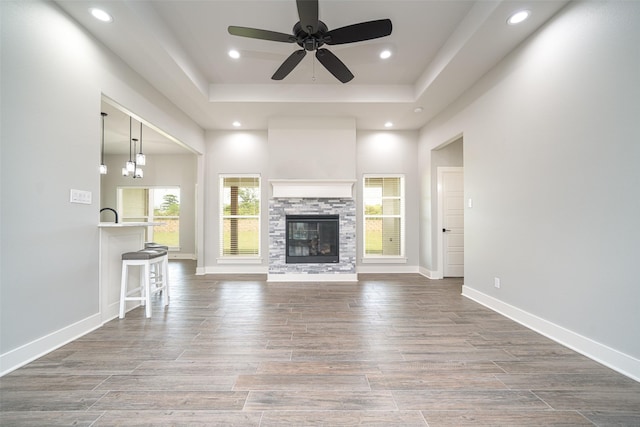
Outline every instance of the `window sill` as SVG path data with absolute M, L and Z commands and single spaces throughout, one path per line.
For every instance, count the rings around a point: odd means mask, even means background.
M 223 258 L 217 258 L 217 263 L 220 264 L 262 264 L 262 257 L 225 257 Z
M 361 263 L 365 264 L 369 263 L 374 264 L 391 264 L 389 263 L 400 264 L 400 263 L 407 264 L 407 257 L 394 257 L 388 256 L 390 257 L 365 257 L 361 258 Z

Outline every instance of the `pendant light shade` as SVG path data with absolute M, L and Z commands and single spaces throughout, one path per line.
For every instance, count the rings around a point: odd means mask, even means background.
M 126 165 L 127 171 L 131 173 L 135 172 L 136 167 L 136 163 L 132 160 L 132 152 L 134 152 L 137 141 L 137 140 L 138 139 L 134 138 L 130 141 L 130 154 L 129 161 L 127 161 Z
M 125 163 L 125 167 L 122 170 L 122 172 L 123 176 L 128 176 L 129 172 L 134 172 L 135 168 L 135 164 L 133 163 L 131 155 L 132 153 L 132 119 L 130 115 L 129 119 L 130 123 L 129 148 L 129 160 Z
M 102 120 L 102 130 L 101 151 L 101 163 L 99 167 L 99 171 L 101 175 L 103 175 L 107 174 L 107 166 L 104 160 L 104 147 L 105 125 L 105 118 L 108 114 L 104 112 L 101 112 Z
M 144 166 L 146 163 L 146 157 L 143 153 L 143 139 L 142 135 L 143 131 L 143 125 L 141 121 L 140 126 L 140 150 L 136 155 L 136 164 L 140 166 Z
M 133 165 L 133 178 L 142 178 L 143 176 L 143 172 L 142 170 L 137 163 L 138 162 L 134 162 Z M 132 139 L 133 143 L 133 149 L 134 153 L 136 152 L 137 148 L 137 141 L 139 141 L 135 138 Z

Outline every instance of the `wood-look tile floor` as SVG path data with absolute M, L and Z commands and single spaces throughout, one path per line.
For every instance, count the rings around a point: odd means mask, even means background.
M 7 375 L 0 379 L 0 424 L 4 426 L 43 426 L 66 425 L 101 426 L 127 425 L 252 426 L 338 426 L 359 425 L 382 426 L 445 426 L 640 425 L 640 384 L 535 333 L 461 296 L 461 280 L 431 281 L 416 274 L 392 275 L 362 275 L 356 283 L 267 283 L 262 276 L 195 276 L 193 261 L 171 262 L 172 290 L 171 304 L 165 311 L 157 299 L 152 319 L 146 319 L 141 307 L 129 312 L 124 320 L 114 320 L 95 331 Z

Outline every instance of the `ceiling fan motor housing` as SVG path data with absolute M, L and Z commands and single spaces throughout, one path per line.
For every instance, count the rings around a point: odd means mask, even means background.
M 308 51 L 312 51 L 316 50 L 320 47 L 325 44 L 325 34 L 328 30 L 328 28 L 324 22 L 318 20 L 318 30 L 314 34 L 310 34 L 302 28 L 300 21 L 296 23 L 293 28 L 293 34 L 295 35 L 297 44 L 301 47 Z

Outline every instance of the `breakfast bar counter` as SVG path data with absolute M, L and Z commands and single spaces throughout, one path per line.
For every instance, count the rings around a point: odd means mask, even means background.
M 145 227 L 164 225 L 164 223 L 134 222 L 115 223 L 111 222 L 102 222 L 98 224 L 100 231 L 100 302 L 101 322 L 106 322 L 118 316 L 122 260 L 122 253 L 136 251 L 144 248 L 145 238 Z M 139 275 L 133 274 L 129 279 L 133 281 L 139 281 Z M 132 301 L 127 304 L 132 304 L 128 309 L 134 306 Z

